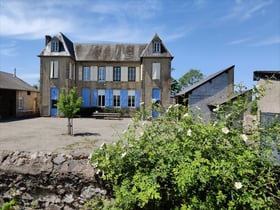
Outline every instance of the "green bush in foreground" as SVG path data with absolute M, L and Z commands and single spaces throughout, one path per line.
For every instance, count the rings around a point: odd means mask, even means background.
M 206 123 L 188 111 L 186 107 L 179 105 L 173 105 L 158 119 L 149 122 L 141 121 L 141 117 L 135 118 L 133 123 L 123 135 L 121 140 L 111 145 L 103 145 L 92 152 L 91 163 L 100 169 L 102 173 L 102 178 L 105 182 L 110 192 L 110 199 L 99 198 L 88 203 L 93 209 L 203 209 L 279 209 L 280 201 L 279 167 L 272 159 L 270 147 L 260 147 L 262 141 L 269 142 L 279 138 L 280 129 L 277 123 L 264 130 L 257 126 L 250 135 L 243 133 L 243 129 L 238 125 L 239 113 L 246 105 L 243 100 L 236 100 L 227 114 L 221 106 L 216 109 L 217 119 L 210 123 Z M 236 114 L 234 118 L 231 113 Z M 236 106 L 239 110 L 234 110 Z

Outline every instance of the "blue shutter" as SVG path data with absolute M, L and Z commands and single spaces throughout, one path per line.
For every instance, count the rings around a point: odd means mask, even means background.
M 105 100 L 105 106 L 108 107 L 112 107 L 113 105 L 113 100 L 112 99 L 113 95 L 113 91 L 109 89 L 105 90 L 105 98 L 106 102 Z
M 93 91 L 93 106 L 96 107 L 97 107 L 98 97 L 98 91 L 99 90 L 95 89 Z
M 152 99 L 158 101 L 160 103 L 161 98 L 160 97 L 160 89 L 158 88 L 153 88 L 152 91 Z M 155 111 L 152 111 L 152 117 L 155 118 L 159 117 L 159 113 Z
M 128 90 L 122 90 L 120 91 L 121 105 L 120 103 L 121 107 L 122 108 L 127 108 L 128 106 Z
M 83 99 L 82 107 L 90 107 L 90 89 L 82 89 L 82 101 Z
M 139 108 L 140 104 L 140 91 L 139 90 L 135 90 L 135 104 L 136 108 Z
M 57 114 L 57 106 L 56 106 L 58 98 L 59 93 L 59 89 L 55 87 L 51 87 L 53 88 L 50 88 L 50 116 L 56 116 Z

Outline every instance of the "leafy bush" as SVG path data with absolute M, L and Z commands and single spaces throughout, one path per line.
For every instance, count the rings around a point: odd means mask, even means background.
M 198 115 L 194 115 L 187 107 L 176 104 L 170 107 L 160 118 L 145 122 L 141 113 L 134 119 L 133 123 L 123 135 L 121 140 L 111 145 L 105 144 L 92 152 L 91 163 L 101 171 L 102 177 L 109 191 L 110 200 L 99 200 L 92 203 L 92 208 L 96 208 L 98 202 L 98 209 L 208 209 L 277 209 L 280 204 L 279 166 L 272 159 L 270 147 L 260 150 L 260 140 L 273 141 L 280 138 L 279 124 L 274 124 L 269 129 L 269 133 L 259 127 L 250 135 L 243 133 L 242 127 L 236 126 L 236 122 L 240 122 L 240 114 L 245 110 L 246 104 L 241 96 L 231 106 L 231 110 L 223 106 L 216 108 L 217 118 L 211 122 L 205 123 Z

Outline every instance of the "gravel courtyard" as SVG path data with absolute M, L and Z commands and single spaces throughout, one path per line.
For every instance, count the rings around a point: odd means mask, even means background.
M 132 122 L 132 118 L 126 118 L 118 120 L 108 120 L 89 118 L 74 118 L 74 136 L 67 135 L 67 118 L 58 118 L 40 117 L 36 118 L 10 121 L 0 121 L 0 150 L 19 151 L 37 151 L 63 153 L 86 153 L 90 153 L 94 147 L 98 147 L 103 143 L 111 143 L 118 140 L 123 131 L 127 129 L 128 124 Z

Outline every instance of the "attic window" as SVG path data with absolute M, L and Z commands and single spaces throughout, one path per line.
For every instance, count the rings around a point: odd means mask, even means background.
M 52 41 L 51 44 L 51 52 L 59 52 L 59 41 Z
M 154 42 L 153 43 L 153 53 L 160 53 L 161 51 L 161 45 L 160 41 L 156 41 Z

